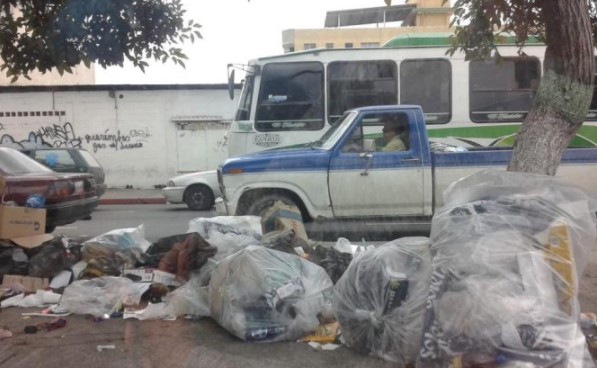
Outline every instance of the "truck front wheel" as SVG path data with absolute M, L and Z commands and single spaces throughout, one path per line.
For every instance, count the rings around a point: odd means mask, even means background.
M 283 194 L 267 194 L 263 196 L 258 198 L 257 198 L 249 205 L 245 215 L 262 216 L 263 213 L 277 201 L 281 201 L 288 205 L 292 205 L 296 206 L 300 208 L 294 200 L 287 196 Z
M 189 209 L 194 210 L 209 210 L 214 204 L 214 196 L 210 188 L 204 185 L 196 185 L 188 188 L 184 196 L 185 201 Z

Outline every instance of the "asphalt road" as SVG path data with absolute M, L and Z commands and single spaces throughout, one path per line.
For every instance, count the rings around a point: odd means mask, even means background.
M 187 232 L 189 221 L 199 217 L 212 217 L 216 216 L 215 210 L 205 211 L 193 211 L 188 209 L 186 205 L 156 204 L 141 204 L 137 205 L 101 205 L 94 212 L 91 220 L 82 220 L 65 226 L 57 227 L 53 234 L 57 236 L 62 235 L 73 238 L 90 238 L 115 229 L 135 227 L 144 224 L 146 240 L 153 242 L 161 238 Z M 428 235 L 428 227 L 424 224 L 410 224 L 400 227 L 395 223 L 376 223 L 364 221 L 342 222 L 327 221 L 323 222 L 310 223 L 305 225 L 309 235 L 312 240 L 335 242 L 338 238 L 343 237 L 355 242 L 365 241 L 389 241 L 404 236 Z M 415 231 L 407 229 L 416 229 Z
M 161 238 L 187 232 L 189 220 L 199 217 L 212 217 L 216 215 L 214 211 L 191 211 L 184 205 L 153 205 L 145 204 L 143 205 L 101 205 L 93 212 L 91 220 L 83 220 L 64 226 L 57 227 L 53 234 L 57 236 L 62 235 L 73 238 L 86 237 L 94 237 L 115 229 L 136 227 L 143 224 L 147 241 L 153 242 Z

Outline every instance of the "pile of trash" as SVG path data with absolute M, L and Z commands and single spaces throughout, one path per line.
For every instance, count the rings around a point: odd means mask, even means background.
M 444 192 L 444 206 L 433 216 L 431 237 L 405 237 L 379 245 L 356 245 L 343 238 L 330 245 L 309 240 L 297 208 L 278 201 L 261 216 L 198 218 L 190 221 L 187 233 L 163 238 L 152 244 L 145 240 L 142 227 L 119 229 L 80 243 L 67 238 L 55 238 L 31 249 L 8 243 L 0 245 L 0 270 L 8 293 L 0 298 L 2 307 L 52 305 L 43 313 L 62 318 L 70 313 L 90 314 L 97 318 L 175 319 L 180 316 L 210 317 L 236 337 L 249 342 L 304 341 L 319 349 L 334 349 L 341 343 L 359 352 L 394 362 L 400 367 L 448 367 L 507 366 L 511 367 L 570 366 L 594 366 L 589 349 L 597 349 L 597 316 L 581 315 L 578 299 L 579 281 L 597 239 L 596 204 L 582 191 L 555 178 L 528 174 L 484 171 L 456 181 Z

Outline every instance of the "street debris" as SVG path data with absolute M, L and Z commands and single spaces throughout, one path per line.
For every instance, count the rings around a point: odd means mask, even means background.
M 578 283 L 597 237 L 594 207 L 587 195 L 575 187 L 553 177 L 509 172 L 481 172 L 453 183 L 444 194 L 445 206 L 433 216 L 431 236 L 432 274 L 423 329 L 424 336 L 417 367 L 456 366 L 475 366 L 495 362 L 519 365 L 581 367 L 591 360 L 584 337 L 579 327 Z
M 13 337 L 13 333 L 9 330 L 5 328 L 0 328 L 0 340 L 8 339 L 9 338 Z
M 116 348 L 116 346 L 114 345 L 97 345 L 97 350 L 98 352 L 102 352 L 104 350 L 115 350 Z
M 37 307 L 43 310 L 21 314 L 25 317 L 51 317 L 52 321 L 28 325 L 20 333 L 36 333 L 65 327 L 68 314 L 90 315 L 96 324 L 108 319 L 163 320 L 211 318 L 239 339 L 250 342 L 299 341 L 324 352 L 344 345 L 356 351 L 396 363 L 397 367 L 483 367 L 590 366 L 590 353 L 597 357 L 597 315 L 579 313 L 578 284 L 597 236 L 594 202 L 579 190 L 554 178 L 527 174 L 485 171 L 456 181 L 445 193 L 445 205 L 433 216 L 431 237 L 405 237 L 382 244 L 353 243 L 342 237 L 332 244 L 309 240 L 298 207 L 276 202 L 260 216 L 225 216 L 191 219 L 187 233 L 164 237 L 152 244 L 145 239 L 143 224 L 135 228 L 117 229 L 85 241 L 41 235 L 16 241 L 0 241 L 0 307 Z M 0 340 L 12 337 L 11 326 L 0 328 Z M 98 345 L 96 350 L 116 349 L 116 345 Z
M 391 242 L 364 253 L 353 261 L 335 286 L 333 302 L 334 308 L 346 345 L 357 351 L 395 362 L 404 367 L 415 363 L 419 350 L 422 336 L 423 320 L 431 275 L 431 258 L 429 250 L 429 239 L 424 237 L 405 237 Z
M 316 316 L 321 312 L 331 308 L 331 294 L 333 285 L 329 277 L 322 268 L 298 256 L 273 250 L 260 246 L 250 246 L 221 261 L 213 272 L 209 287 L 209 299 L 211 315 L 217 322 L 231 333 L 246 341 L 293 341 L 317 329 L 319 322 Z
M 39 331 L 45 330 L 49 332 L 65 327 L 67 323 L 66 319 L 62 318 L 57 318 L 49 322 L 44 322 L 33 325 L 26 326 L 24 329 L 24 333 L 29 334 L 37 333 Z

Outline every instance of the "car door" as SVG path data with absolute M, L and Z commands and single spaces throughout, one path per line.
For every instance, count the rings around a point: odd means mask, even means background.
M 331 159 L 328 173 L 329 195 L 335 217 L 407 216 L 423 215 L 424 191 L 424 174 L 420 143 L 416 135 L 408 129 L 408 119 L 414 119 L 414 114 L 402 111 L 396 116 L 407 126 L 401 135 L 406 150 L 384 151 L 383 147 L 388 145 L 383 140 L 383 121 L 388 114 L 372 113 L 363 115 L 360 120 L 335 149 Z

